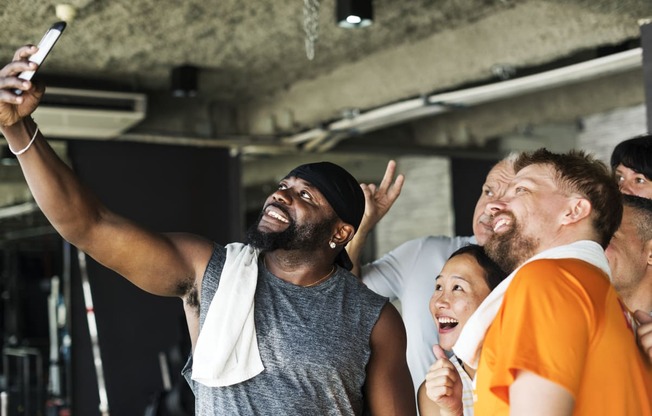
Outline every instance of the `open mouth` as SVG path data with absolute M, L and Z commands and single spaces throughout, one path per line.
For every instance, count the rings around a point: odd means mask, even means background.
M 505 218 L 500 218 L 495 222 L 493 227 L 493 231 L 496 232 L 501 228 L 509 226 L 511 223 L 511 221 L 509 219 Z
M 448 330 L 453 328 L 457 326 L 459 323 L 458 321 L 452 318 L 448 317 L 438 317 L 437 320 L 440 330 Z
M 289 220 L 287 216 L 278 208 L 271 205 L 265 209 L 265 215 L 270 217 L 287 224 L 289 223 Z

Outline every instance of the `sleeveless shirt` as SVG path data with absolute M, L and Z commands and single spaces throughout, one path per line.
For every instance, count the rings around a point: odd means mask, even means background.
M 364 408 L 363 388 L 366 376 L 366 366 L 370 357 L 370 335 L 387 300 L 368 289 L 352 274 L 340 268 L 327 280 L 313 287 L 301 287 L 284 281 L 269 273 L 260 259 L 254 309 L 255 323 L 258 343 L 262 361 L 265 368 L 262 373 L 241 383 L 225 387 L 208 387 L 192 380 L 192 355 L 182 372 L 195 394 L 196 415 L 362 415 Z M 225 247 L 216 245 L 203 279 L 200 306 L 200 327 L 203 325 L 209 305 L 217 289 L 226 254 Z

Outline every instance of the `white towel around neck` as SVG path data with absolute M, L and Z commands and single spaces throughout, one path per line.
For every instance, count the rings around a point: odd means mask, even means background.
M 470 317 L 462 330 L 458 339 L 453 348 L 455 355 L 473 368 L 477 370 L 481 349 L 485 335 L 490 325 L 494 319 L 502 303 L 505 292 L 517 272 L 526 264 L 535 260 L 544 259 L 554 259 L 571 258 L 583 260 L 599 268 L 607 274 L 611 280 L 611 275 L 607 259 L 601 246 L 596 241 L 582 240 L 567 245 L 555 247 L 544 251 L 530 258 L 516 269 L 495 288 Z
M 218 288 L 211 302 L 203 325 L 200 331 L 193 355 L 192 379 L 207 386 L 218 387 L 233 385 L 252 378 L 264 370 L 258 347 L 254 322 L 254 297 L 256 289 L 258 272 L 258 250 L 250 246 L 239 243 L 231 243 L 226 246 L 226 260 L 222 271 Z

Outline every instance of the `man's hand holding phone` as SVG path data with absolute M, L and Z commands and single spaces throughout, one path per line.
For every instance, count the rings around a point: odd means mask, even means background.
M 43 94 L 44 90 L 43 86 L 36 85 L 33 89 L 31 82 L 18 78 L 18 75 L 22 72 L 36 69 L 37 65 L 28 59 L 37 52 L 37 47 L 32 45 L 27 45 L 18 49 L 14 55 L 12 62 L 7 64 L 0 69 L 0 126 L 4 127 L 13 125 L 33 112 L 37 106 Z M 17 89 L 21 89 L 22 95 L 17 95 L 13 92 Z
M 29 61 L 35 63 L 40 67 L 51 50 L 54 46 L 66 27 L 66 23 L 61 21 L 53 24 L 47 31 L 39 43 L 37 52 L 29 57 Z M 19 74 L 18 78 L 28 81 L 30 81 L 36 72 L 37 69 L 24 71 Z M 15 94 L 20 95 L 22 94 L 22 90 L 16 88 Z
M 13 125 L 33 112 L 42 96 L 44 89 L 40 87 L 32 88 L 31 80 L 36 72 L 58 40 L 66 26 L 66 22 L 56 22 L 47 31 L 37 46 L 30 45 L 19 48 L 14 55 L 12 62 L 0 69 L 0 126 L 4 127 Z M 29 90 L 29 94 L 23 93 Z

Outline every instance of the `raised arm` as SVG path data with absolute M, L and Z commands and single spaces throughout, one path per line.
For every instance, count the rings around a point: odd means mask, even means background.
M 393 305 L 389 302 L 383 310 L 371 334 L 371 357 L 367 367 L 366 390 L 367 401 L 372 415 L 376 416 L 391 415 L 395 416 L 410 415 L 416 415 L 415 393 L 406 360 L 406 333 L 401 317 Z
M 354 266 L 351 272 L 360 278 L 360 257 L 368 235 L 375 226 L 385 215 L 389 210 L 400 194 L 404 181 L 404 175 L 398 175 L 395 180 L 396 164 L 395 160 L 389 160 L 386 171 L 379 187 L 374 184 L 360 184 L 365 196 L 365 211 L 362 221 L 355 234 L 353 239 L 347 244 L 346 249 L 348 254 L 352 261 Z
M 50 222 L 61 236 L 105 266 L 122 275 L 144 290 L 155 294 L 169 296 L 185 296 L 203 273 L 211 253 L 212 245 L 209 241 L 191 235 L 154 233 L 108 210 L 89 190 L 85 188 L 72 171 L 55 153 L 39 131 L 30 116 L 37 106 L 45 90 L 15 77 L 22 71 L 35 69 L 36 65 L 26 60 L 38 50 L 33 46 L 26 46 L 17 51 L 12 62 L 0 69 L 0 128 L 11 149 L 16 153 L 27 183 L 37 203 Z M 22 96 L 17 96 L 12 92 L 16 88 L 23 90 Z

